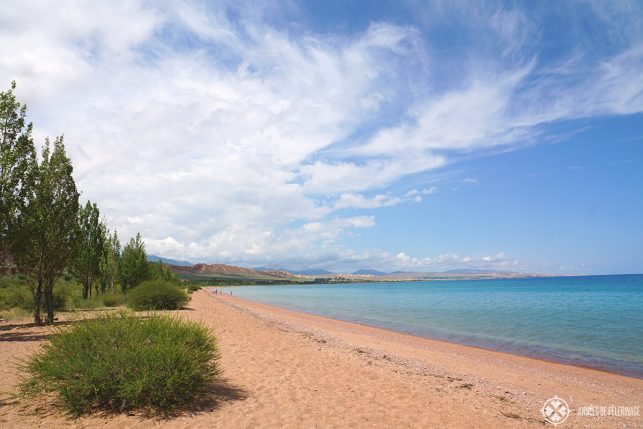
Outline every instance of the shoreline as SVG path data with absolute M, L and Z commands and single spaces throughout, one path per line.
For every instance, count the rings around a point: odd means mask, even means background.
M 252 299 L 233 296 L 234 299 L 254 305 L 259 305 L 264 306 L 268 309 L 272 308 L 289 312 L 303 314 L 344 323 L 351 324 L 399 335 L 407 336 L 429 341 L 465 347 L 483 351 L 492 352 L 531 359 L 538 361 L 585 369 L 643 381 L 643 373 L 625 370 L 619 371 L 604 367 L 587 364 L 571 362 L 560 359 L 551 358 L 545 354 L 519 353 L 500 348 L 490 347 L 447 339 L 435 336 L 416 334 L 418 333 L 398 331 L 391 328 L 364 323 L 352 320 L 346 320 L 341 318 L 309 312 L 293 308 L 282 307 L 277 305 L 263 303 Z M 207 287 L 208 292 L 212 289 L 218 289 Z M 220 289 L 225 290 L 230 287 L 225 287 Z M 231 286 L 234 287 L 242 287 L 240 286 Z
M 643 427 L 642 417 L 582 416 L 576 411 L 591 405 L 640 407 L 643 403 L 643 381 L 615 374 L 402 334 L 386 330 L 279 308 L 227 295 L 213 295 L 206 289 L 194 293 L 186 309 L 168 313 L 174 316 L 203 323 L 216 336 L 220 353 L 221 377 L 211 390 L 216 399 L 190 411 L 164 419 L 151 419 L 141 414 L 91 415 L 73 421 L 48 401 L 27 403 L 10 396 L 19 380 L 15 364 L 41 346 L 53 327 L 33 327 L 25 320 L 0 327 L 0 393 L 0 427 L 48 429 L 70 427 L 133 429 L 155 427 L 204 429 L 214 427 L 302 427 L 319 428 L 334 427 L 417 428 L 421 427 L 532 428 L 545 425 L 541 410 L 545 401 L 555 396 L 566 400 L 573 412 L 562 427 L 569 428 Z M 61 322 L 78 315 L 61 314 Z
M 330 318 L 256 302 L 249 299 L 226 295 L 210 295 L 213 299 L 266 321 L 310 336 L 316 341 L 325 341 L 367 359 L 383 361 L 390 365 L 393 370 L 449 380 L 456 384 L 455 389 L 472 388 L 479 395 L 510 402 L 522 410 L 513 414 L 523 416 L 523 422 L 544 424 L 540 411 L 545 400 L 555 396 L 566 399 L 572 409 L 595 404 L 611 404 L 637 406 L 643 405 L 643 380 L 607 371 L 545 360 L 472 346 L 421 337 L 372 326 Z M 627 427 L 641 425 L 640 417 L 627 420 L 616 418 L 592 421 L 578 417 L 575 422 L 580 427 Z M 575 427 L 569 419 L 564 427 Z M 515 420 L 510 427 L 519 427 Z
M 351 329 L 351 325 L 366 333 L 370 330 L 370 334 L 403 338 L 416 343 L 425 343 L 429 346 L 452 347 L 470 350 L 474 353 L 479 352 L 497 354 L 503 356 L 530 360 L 541 363 L 572 368 L 635 380 L 643 382 L 643 377 L 637 377 L 601 368 L 558 361 L 537 356 L 521 354 L 490 348 L 437 338 L 418 335 L 358 322 L 345 320 L 294 309 L 287 308 L 235 296 L 223 295 L 223 300 L 228 301 L 234 305 L 239 303 L 247 309 L 254 310 L 262 310 L 271 316 L 280 315 L 300 318 L 304 317 L 310 320 L 314 318 L 323 323 L 345 324 L 346 329 Z M 254 314 L 262 317 L 261 312 Z M 222 296 L 216 294 L 217 298 Z

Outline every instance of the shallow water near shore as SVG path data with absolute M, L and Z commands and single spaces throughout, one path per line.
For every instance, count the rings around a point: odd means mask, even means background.
M 400 332 L 566 363 L 606 370 L 643 379 L 643 275 L 615 275 L 609 276 L 558 277 L 516 279 L 370 283 L 288 286 L 248 286 L 227 288 L 237 296 L 280 307 L 393 330 Z

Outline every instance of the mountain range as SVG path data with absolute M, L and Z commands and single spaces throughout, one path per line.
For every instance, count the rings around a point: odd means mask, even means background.
M 360 269 L 350 273 L 335 273 L 322 269 L 293 270 L 262 267 L 248 268 L 224 264 L 209 264 L 201 263 L 193 264 L 187 261 L 165 258 L 155 255 L 148 255 L 148 260 L 152 262 L 162 261 L 178 274 L 185 278 L 218 279 L 257 282 L 295 282 L 310 281 L 316 278 L 324 278 L 329 280 L 350 281 L 391 281 L 471 279 L 531 277 L 533 275 L 510 272 L 502 272 L 470 268 L 454 269 L 442 272 L 415 272 L 397 271 L 389 273 L 373 269 Z

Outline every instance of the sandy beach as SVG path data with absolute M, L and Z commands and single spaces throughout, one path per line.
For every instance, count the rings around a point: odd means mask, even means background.
M 56 411 L 49 402 L 26 404 L 11 397 L 19 378 L 15 364 L 40 345 L 52 329 L 13 321 L 0 324 L 0 428 L 42 427 L 203 428 L 288 427 L 292 428 L 375 427 L 478 427 L 483 428 L 544 426 L 541 410 L 544 401 L 556 395 L 565 400 L 574 411 L 583 406 L 640 406 L 643 402 L 643 380 L 582 368 L 421 338 L 263 305 L 227 295 L 214 296 L 205 289 L 194 294 L 188 309 L 176 313 L 183 317 L 201 321 L 211 328 L 219 340 L 223 373 L 222 381 L 213 388 L 213 397 L 168 420 L 152 420 L 139 415 L 93 416 L 72 420 Z M 643 428 L 642 417 L 583 417 L 574 412 L 560 427 L 581 428 L 606 427 Z

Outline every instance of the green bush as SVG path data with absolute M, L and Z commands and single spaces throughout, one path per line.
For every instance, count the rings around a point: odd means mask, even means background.
M 78 309 L 88 309 L 100 307 L 106 305 L 104 296 L 94 294 L 90 299 L 82 299 L 82 285 L 74 281 L 66 281 L 60 278 L 56 283 L 53 290 L 53 302 L 55 311 L 72 311 Z M 19 309 L 31 312 L 34 306 L 34 301 L 30 285 L 28 279 L 24 276 L 19 275 L 15 276 L 0 276 L 0 310 Z M 43 309 L 45 304 L 43 300 Z
M 123 302 L 123 295 L 117 294 L 106 294 L 102 296 L 104 306 L 109 307 L 116 307 L 122 304 Z
M 79 283 L 60 280 L 56 282 L 53 291 L 54 305 L 55 311 L 72 311 L 81 308 L 95 308 L 103 304 L 94 299 L 83 300 L 82 295 L 82 287 Z
M 98 410 L 109 411 L 144 410 L 165 413 L 176 407 L 189 404 L 210 384 L 219 373 L 217 344 L 215 338 L 203 324 L 165 316 L 154 316 L 141 319 L 123 312 L 86 321 L 61 330 L 46 343 L 41 351 L 29 358 L 22 368 L 26 375 L 21 385 L 21 391 L 26 397 L 46 393 L 55 393 L 63 407 L 75 416 Z
M 188 287 L 188 291 L 190 292 L 194 292 L 202 289 L 203 288 L 199 285 L 195 284 L 189 284 Z
M 189 300 L 186 292 L 170 282 L 161 280 L 151 280 L 143 283 L 131 290 L 128 297 L 128 306 L 136 310 L 174 310 L 182 308 Z
M 31 310 L 33 307 L 33 297 L 30 288 L 25 279 L 22 279 L 18 276 L 6 275 L 8 276 L 0 276 L 0 309 L 5 309 L 17 308 L 25 310 Z
M 33 296 L 30 290 L 26 287 L 22 288 L 9 288 L 0 290 L 0 309 L 19 308 L 23 310 L 30 310 L 33 308 L 34 304 Z

